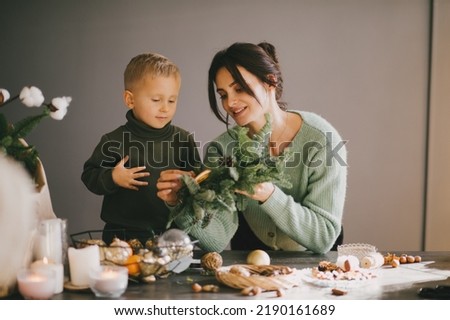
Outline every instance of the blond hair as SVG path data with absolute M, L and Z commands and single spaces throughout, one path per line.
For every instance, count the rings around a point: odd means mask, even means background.
M 174 63 L 164 56 L 156 53 L 143 53 L 132 58 L 128 64 L 124 72 L 124 85 L 126 90 L 129 90 L 132 85 L 137 81 L 141 80 L 144 76 L 149 74 L 154 77 L 158 76 L 162 76 L 166 77 L 174 75 L 180 77 L 180 72 L 178 67 Z

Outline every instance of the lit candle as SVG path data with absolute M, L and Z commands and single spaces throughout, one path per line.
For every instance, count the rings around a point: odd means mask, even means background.
M 121 296 L 126 289 L 128 284 L 128 270 L 126 267 L 114 266 L 101 266 L 91 270 L 90 275 L 90 287 L 95 294 L 99 297 L 103 297 L 116 298 Z
M 100 262 L 99 247 L 96 245 L 92 245 L 84 248 L 78 249 L 71 247 L 68 249 L 68 253 L 70 273 L 71 283 L 75 286 L 79 286 L 81 287 L 89 285 L 89 271 L 92 269 L 100 266 Z
M 49 269 L 38 269 L 34 270 L 28 269 L 24 269 L 19 272 L 17 276 L 18 288 L 23 297 L 27 299 L 49 299 L 54 294 L 55 286 L 55 278 L 54 271 Z
M 56 264 L 44 257 L 42 260 L 38 260 L 33 262 L 30 267 L 30 269 L 34 270 L 41 269 L 46 269 L 53 270 L 55 275 L 55 288 L 54 293 L 60 293 L 63 291 L 64 283 L 64 269 L 62 264 L 58 263 Z

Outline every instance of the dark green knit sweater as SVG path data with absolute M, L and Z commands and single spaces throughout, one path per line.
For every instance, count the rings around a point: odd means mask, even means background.
M 87 188 L 95 194 L 104 196 L 101 212 L 101 219 L 106 222 L 144 231 L 153 230 L 157 235 L 165 230 L 168 219 L 169 212 L 164 202 L 156 196 L 156 183 L 161 171 L 176 168 L 184 170 L 194 170 L 200 166 L 200 159 L 197 148 L 191 134 L 176 126 L 169 124 L 161 129 L 152 128 L 138 121 L 130 110 L 126 115 L 128 122 L 109 133 L 103 135 L 90 158 L 85 162 L 81 178 Z M 148 185 L 144 187 L 139 187 L 139 191 L 130 190 L 117 186 L 112 179 L 112 170 L 121 159 L 129 154 L 129 161 L 124 165 L 128 168 L 145 165 L 150 175 L 141 180 L 147 181 Z

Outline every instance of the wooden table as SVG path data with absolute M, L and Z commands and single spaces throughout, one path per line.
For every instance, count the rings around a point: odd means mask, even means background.
M 142 299 L 151 300 L 160 300 L 164 299 L 173 300 L 205 300 L 216 299 L 220 300 L 241 299 L 272 299 L 276 296 L 274 292 L 265 292 L 256 296 L 242 296 L 239 290 L 220 285 L 214 276 L 203 275 L 200 268 L 191 268 L 179 274 L 174 274 L 164 279 L 158 279 L 153 283 L 130 283 L 127 290 L 120 299 L 127 299 L 138 300 Z M 443 275 L 442 279 L 417 283 L 387 284 L 375 286 L 368 285 L 360 288 L 349 288 L 347 295 L 339 297 L 331 295 L 331 288 L 318 287 L 312 284 L 302 282 L 298 287 L 287 290 L 281 299 L 399 299 L 403 300 L 422 299 L 417 294 L 420 287 L 434 287 L 438 285 L 450 285 L 450 278 Z M 337 258 L 337 252 L 331 252 L 324 255 L 320 255 L 303 252 L 292 252 L 274 251 L 269 253 L 273 264 L 290 266 L 299 270 L 317 266 L 320 261 L 326 260 L 335 262 Z M 423 270 L 417 271 L 426 275 L 435 272 L 450 272 L 450 252 L 403 252 L 397 251 L 396 254 L 404 253 L 422 256 L 422 265 L 426 264 Z M 53 299 L 75 300 L 98 299 L 88 290 L 78 292 L 65 290 L 63 293 L 55 295 Z M 248 252 L 240 251 L 225 251 L 221 253 L 224 261 L 224 265 L 239 264 L 245 263 Z M 192 291 L 191 286 L 195 281 L 201 284 L 215 284 L 220 286 L 220 291 L 216 293 L 204 292 L 196 293 Z M 407 271 L 402 264 L 397 270 L 392 270 L 400 277 Z M 194 251 L 194 258 L 199 259 L 204 253 L 200 251 Z

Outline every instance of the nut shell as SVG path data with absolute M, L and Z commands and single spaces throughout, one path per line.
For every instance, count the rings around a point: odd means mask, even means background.
M 204 270 L 209 271 L 214 271 L 221 267 L 223 265 L 223 261 L 222 257 L 219 253 L 215 252 L 210 252 L 205 254 L 204 254 L 201 259 L 201 266 Z
M 133 254 L 138 254 L 140 250 L 144 248 L 143 244 L 137 239 L 131 239 L 126 242 L 130 245 L 131 249 L 132 247 Z

